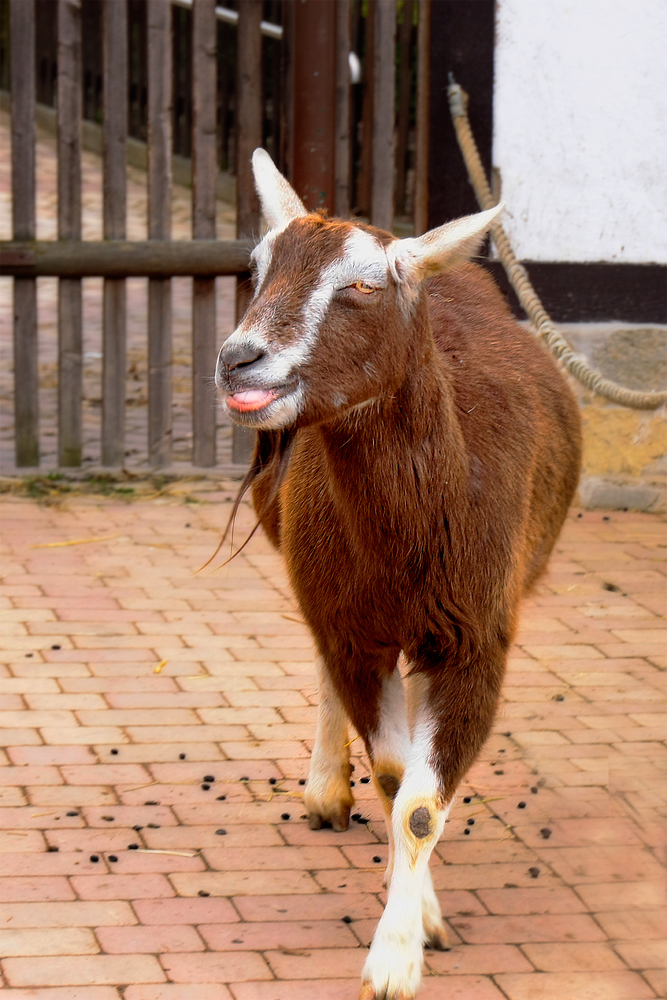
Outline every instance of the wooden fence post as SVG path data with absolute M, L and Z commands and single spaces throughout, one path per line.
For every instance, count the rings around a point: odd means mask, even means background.
M 336 21 L 336 127 L 335 150 L 335 214 L 346 220 L 350 214 L 351 155 L 350 140 L 351 117 L 350 100 L 350 79 L 349 56 L 351 45 L 350 17 L 351 9 L 350 0 L 337 0 Z
M 431 0 L 418 0 L 417 85 L 416 146 L 415 204 L 414 209 L 414 232 L 417 237 L 428 230 L 428 173 L 429 149 L 430 53 L 430 34 Z
M 193 127 L 192 150 L 193 202 L 193 238 L 212 240 L 216 238 L 216 178 L 217 174 L 216 115 L 217 26 L 214 0 L 193 0 Z M 214 278 L 194 278 L 192 308 L 193 342 L 193 463 L 197 466 L 211 467 L 216 463 L 216 416 L 215 395 L 210 380 L 214 373 L 216 357 L 216 294 Z
M 396 0 L 376 0 L 374 8 L 375 21 L 374 26 L 373 72 L 374 76 L 373 98 L 372 179 L 371 204 L 371 221 L 373 225 L 386 230 L 392 230 L 394 207 L 394 181 L 395 75 Z
M 58 105 L 57 110 L 58 132 L 58 235 L 61 240 L 81 240 L 81 119 L 82 115 L 81 44 L 81 0 L 58 0 Z M 59 464 L 63 466 L 80 466 L 82 450 L 82 279 L 68 278 L 59 280 L 58 323 L 59 370 L 59 427 L 58 450 Z
M 398 35 L 398 46 L 400 54 L 400 70 L 398 92 L 398 108 L 396 138 L 396 169 L 395 208 L 397 216 L 402 216 L 406 213 L 407 191 L 407 159 L 412 91 L 411 87 L 412 69 L 412 26 L 414 9 L 413 0 L 404 0 L 401 25 Z
M 259 235 L 260 212 L 258 199 L 255 190 L 250 161 L 254 149 L 262 145 L 261 61 L 262 47 L 260 28 L 263 7 L 262 0 L 243 0 L 239 10 L 237 45 L 236 173 L 237 177 L 237 238 L 253 238 Z M 235 425 L 233 429 L 232 458 L 233 463 L 247 464 L 254 446 L 255 431 Z M 246 310 L 251 298 L 251 288 L 247 275 L 237 278 L 236 318 L 237 324 Z
M 105 239 L 126 239 L 126 154 L 127 118 L 127 0 L 104 0 L 103 16 L 103 226 Z M 103 367 L 101 460 L 103 465 L 123 465 L 125 458 L 126 344 L 126 284 L 124 279 L 105 278 L 103 289 Z
M 15 240 L 33 240 L 36 234 L 35 203 L 35 0 L 11 0 L 10 10 L 11 64 L 12 190 L 13 234 Z M 39 466 L 38 350 L 37 335 L 36 281 L 29 278 L 14 278 L 14 380 L 15 460 L 18 467 Z
M 171 5 L 168 0 L 147 0 L 148 72 L 148 238 L 158 240 L 169 240 L 171 234 L 172 64 Z M 150 278 L 148 290 L 149 399 L 148 447 L 150 464 L 156 468 L 170 464 L 172 451 L 172 328 L 170 279 Z

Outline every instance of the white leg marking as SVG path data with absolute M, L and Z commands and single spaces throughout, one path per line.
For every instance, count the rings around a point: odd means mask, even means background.
M 347 829 L 350 809 L 354 801 L 349 785 L 349 755 L 347 717 L 340 699 L 335 691 L 325 664 L 320 660 L 318 664 L 319 693 L 320 697 L 316 740 L 313 750 L 304 801 L 312 829 L 319 829 L 323 820 L 330 822 L 336 831 Z
M 399 669 L 397 667 L 393 674 L 384 680 L 380 704 L 380 723 L 377 731 L 369 739 L 373 760 L 373 775 L 377 791 L 385 813 L 388 842 L 388 860 L 384 881 L 385 887 L 389 887 L 392 875 L 394 854 L 394 841 L 391 817 L 394 797 L 400 784 L 410 755 L 411 743 L 404 686 Z
M 428 762 L 432 741 L 433 724 L 425 712 L 417 714 L 411 752 L 404 777 L 394 803 L 392 818 L 395 848 L 394 867 L 387 905 L 378 926 L 362 975 L 363 982 L 362 995 L 371 998 L 413 998 L 421 980 L 424 931 L 422 910 L 426 898 L 429 914 L 437 904 L 430 881 L 425 885 L 428 862 L 433 849 L 442 832 L 449 807 L 442 809 L 437 806 L 439 789 L 437 777 Z

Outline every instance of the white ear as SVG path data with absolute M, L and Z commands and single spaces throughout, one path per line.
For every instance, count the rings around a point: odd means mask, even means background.
M 493 221 L 505 207 L 501 203 L 490 210 L 453 221 L 430 231 L 419 237 L 396 240 L 387 249 L 388 260 L 395 280 L 413 285 L 432 275 L 463 262 L 476 253 Z
M 281 228 L 285 226 L 293 219 L 308 214 L 303 204 L 289 183 L 277 169 L 268 153 L 263 148 L 258 148 L 253 152 L 252 163 L 255 184 L 259 197 L 263 214 L 270 229 Z

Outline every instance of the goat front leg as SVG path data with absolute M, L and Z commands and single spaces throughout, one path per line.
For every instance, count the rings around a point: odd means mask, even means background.
M 487 670 L 480 662 L 461 674 L 454 668 L 429 679 L 422 687 L 421 704 L 417 707 L 409 759 L 392 808 L 394 865 L 387 903 L 377 929 L 363 970 L 360 1000 L 413 1000 L 420 983 L 424 940 L 434 937 L 442 948 L 446 943 L 437 932 L 442 923 L 439 909 L 428 871 L 428 863 L 434 847 L 442 833 L 456 789 L 478 753 L 489 731 L 495 710 L 502 671 Z M 434 925 L 435 934 L 430 933 L 429 923 Z
M 394 859 L 394 840 L 392 820 L 393 805 L 405 773 L 412 747 L 411 730 L 414 726 L 414 715 L 424 697 L 423 677 L 415 676 L 409 677 L 404 682 L 397 667 L 394 672 L 383 680 L 380 699 L 377 729 L 368 736 L 367 743 L 375 786 L 385 814 L 388 843 L 388 860 L 384 883 L 387 890 L 391 883 Z M 436 950 L 449 950 L 449 944 L 438 901 L 434 891 L 429 869 L 427 864 L 424 874 L 422 897 L 422 919 L 424 940 L 427 946 Z
M 329 823 L 335 831 L 346 831 L 349 825 L 349 817 L 354 800 L 350 787 L 351 770 L 349 761 L 348 722 L 344 707 L 334 687 L 326 664 L 320 659 L 318 663 L 319 703 L 317 731 L 304 798 L 310 828 L 314 830 L 320 829 L 324 823 Z

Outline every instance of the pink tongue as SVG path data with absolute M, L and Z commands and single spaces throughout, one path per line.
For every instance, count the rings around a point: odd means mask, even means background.
M 230 395 L 227 400 L 229 407 L 238 411 L 251 411 L 261 409 L 277 398 L 277 392 L 266 390 L 249 390 Z

